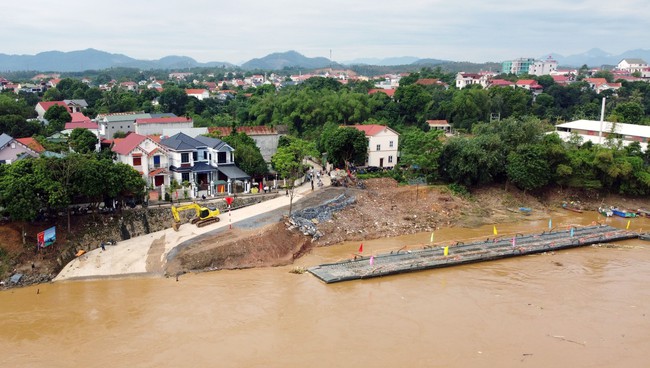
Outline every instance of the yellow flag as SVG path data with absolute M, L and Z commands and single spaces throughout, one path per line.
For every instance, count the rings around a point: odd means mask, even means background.
M 495 235 L 499 234 L 497 232 L 496 226 L 493 226 L 493 234 Z
M 434 239 L 434 233 L 433 231 L 430 238 L 430 242 L 433 243 Z
M 448 256 L 448 248 L 450 247 L 446 246 L 444 248 L 444 256 Z
M 629 229 L 631 220 L 628 220 L 627 224 L 626 229 Z

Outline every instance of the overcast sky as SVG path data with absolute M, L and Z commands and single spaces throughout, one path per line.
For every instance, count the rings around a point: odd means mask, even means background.
M 650 0 L 644 0 L 400 0 L 183 0 L 32 0 L 27 1 L 1 0 L 0 54 L 34 54 L 49 50 L 70 51 L 91 48 L 141 59 L 156 59 L 171 55 L 189 56 L 200 62 L 217 61 L 239 63 L 275 52 L 294 50 L 308 57 L 323 56 L 341 62 L 359 58 L 379 58 L 405 56 L 474 62 L 499 61 L 521 57 L 540 57 L 553 51 L 565 56 L 584 52 L 595 47 L 615 55 L 628 50 L 650 48 Z

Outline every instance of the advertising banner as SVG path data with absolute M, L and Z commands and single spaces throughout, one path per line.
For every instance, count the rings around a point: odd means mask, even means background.
M 56 235 L 55 227 L 50 228 L 37 234 L 37 239 L 38 247 L 40 248 L 44 248 L 49 246 L 53 244 L 56 240 Z

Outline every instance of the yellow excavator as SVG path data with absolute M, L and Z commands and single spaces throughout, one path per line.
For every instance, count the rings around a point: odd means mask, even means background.
M 183 205 L 176 206 L 172 205 L 171 210 L 173 215 L 174 221 L 172 226 L 177 232 L 181 224 L 180 214 L 179 213 L 183 211 L 192 210 L 196 211 L 196 216 L 190 220 L 190 223 L 195 224 L 199 227 L 202 227 L 219 221 L 220 212 L 217 208 L 212 209 L 205 207 L 201 206 L 196 203 L 192 203 Z

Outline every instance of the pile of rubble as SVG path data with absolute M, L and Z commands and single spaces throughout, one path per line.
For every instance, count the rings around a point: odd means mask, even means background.
M 315 240 L 316 240 L 324 235 L 317 229 L 317 224 L 330 220 L 333 212 L 340 211 L 346 207 L 356 202 L 356 197 L 346 194 L 342 194 L 318 206 L 314 207 L 306 208 L 302 210 L 296 211 L 289 217 L 289 230 L 296 228 L 305 235 L 310 236 Z
M 365 189 L 365 186 L 362 180 L 359 180 L 353 172 L 342 170 L 337 169 L 330 172 L 331 185 L 335 187 L 355 187 L 361 189 Z

